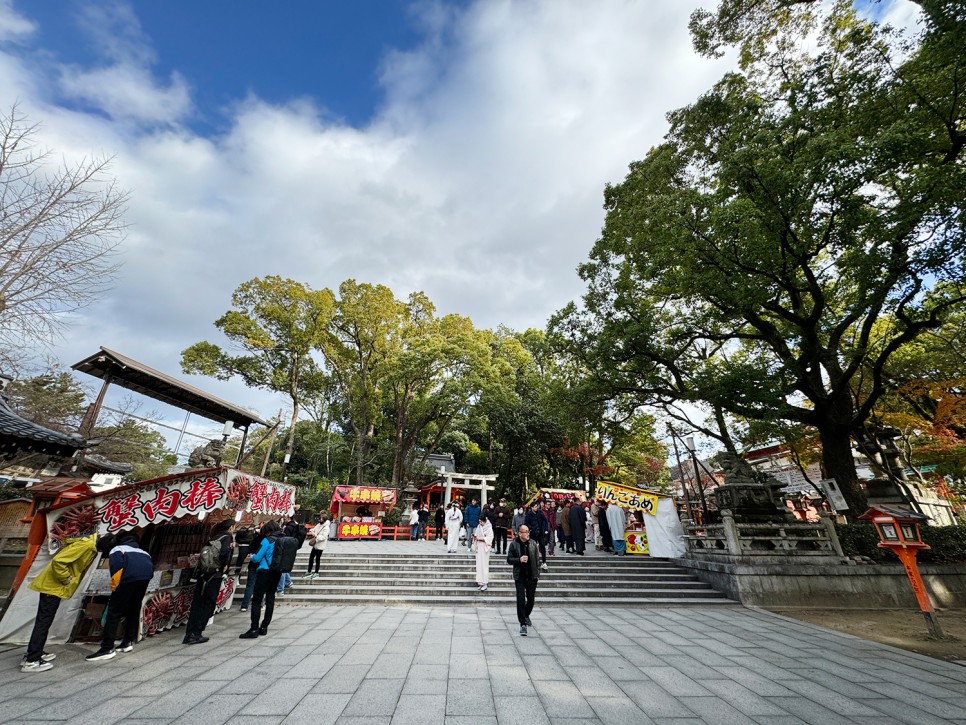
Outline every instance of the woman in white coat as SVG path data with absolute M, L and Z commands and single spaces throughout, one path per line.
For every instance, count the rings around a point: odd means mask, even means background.
M 309 542 L 311 546 L 309 561 L 306 578 L 314 578 L 318 577 L 321 557 L 329 538 L 331 525 L 329 520 L 327 514 L 323 513 L 320 518 L 319 523 L 311 530 Z M 314 572 L 312 571 L 313 563 L 315 568 Z
M 456 553 L 459 542 L 459 534 L 462 527 L 463 516 L 458 503 L 451 502 L 445 518 L 447 533 L 447 553 Z
M 474 531 L 472 544 L 474 548 L 476 559 L 476 581 L 481 591 L 487 591 L 488 585 L 490 551 L 493 543 L 494 532 L 487 515 L 484 511 L 480 516 L 479 524 Z

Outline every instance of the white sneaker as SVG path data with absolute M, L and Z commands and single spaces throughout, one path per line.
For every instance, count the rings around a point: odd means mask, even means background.
M 48 662 L 44 662 L 43 660 L 32 662 L 23 661 L 20 667 L 21 672 L 29 673 L 32 672 L 41 672 L 49 670 L 53 668 L 52 664 Z
M 52 653 L 43 652 L 40 658 L 42 662 L 49 663 L 56 659 L 57 655 Z
M 548 565 L 545 563 L 541 565 L 541 570 L 545 572 L 549 571 Z

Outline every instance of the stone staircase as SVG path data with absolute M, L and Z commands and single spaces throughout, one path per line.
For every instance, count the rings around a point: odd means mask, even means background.
M 411 553 L 324 553 L 318 578 L 306 579 L 308 548 L 299 552 L 293 574 L 293 587 L 275 601 L 279 604 L 342 604 L 351 603 L 477 605 L 511 605 L 516 601 L 511 569 L 503 556 L 491 556 L 489 591 L 479 592 L 475 582 L 475 562 L 463 548 L 456 554 Z M 736 604 L 685 570 L 664 560 L 647 557 L 579 556 L 559 554 L 548 560 L 549 571 L 541 575 L 537 596 L 541 606 L 623 605 L 644 606 L 692 605 L 732 605 Z M 234 598 L 240 601 L 244 590 L 244 572 Z

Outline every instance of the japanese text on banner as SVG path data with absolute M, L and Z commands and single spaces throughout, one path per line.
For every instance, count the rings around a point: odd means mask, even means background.
M 609 504 L 616 504 L 620 506 L 641 510 L 652 515 L 656 515 L 659 496 L 654 494 L 607 482 L 597 482 L 596 498 L 605 501 Z

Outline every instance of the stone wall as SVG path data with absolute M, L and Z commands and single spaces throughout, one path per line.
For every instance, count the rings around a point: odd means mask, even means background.
M 901 565 L 788 564 L 751 561 L 742 563 L 679 558 L 672 560 L 729 597 L 744 604 L 767 607 L 798 607 L 876 609 L 918 608 L 907 577 Z M 939 608 L 966 608 L 966 566 L 926 565 L 920 567 L 921 574 L 935 606 Z

